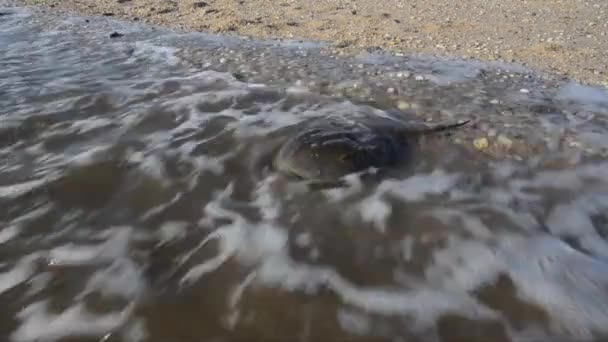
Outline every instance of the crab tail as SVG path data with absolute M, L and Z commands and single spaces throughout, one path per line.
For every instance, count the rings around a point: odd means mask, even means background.
M 439 124 L 427 127 L 420 132 L 420 133 L 425 134 L 438 132 L 452 129 L 463 126 L 470 122 L 472 120 L 465 120 L 460 122 L 449 124 Z

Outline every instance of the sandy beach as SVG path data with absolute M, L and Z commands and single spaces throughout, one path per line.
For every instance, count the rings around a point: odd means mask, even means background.
M 460 2 L 411 0 L 407 1 L 389 0 L 313 1 L 281 0 L 208 0 L 202 1 L 186 0 L 180 1 L 158 0 L 18 0 L 17 4 L 44 7 L 54 10 L 109 16 L 181 29 L 267 38 L 296 38 L 329 41 L 338 54 L 349 54 L 370 48 L 379 48 L 408 54 L 418 52 L 486 60 L 500 60 L 519 63 L 541 71 L 564 76 L 584 83 L 608 86 L 608 2 L 600 0 L 469 0 Z

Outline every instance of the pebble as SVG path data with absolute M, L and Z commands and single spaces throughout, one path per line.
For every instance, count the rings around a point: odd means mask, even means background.
M 199 1 L 194 3 L 193 2 L 193 7 L 197 8 L 201 8 L 209 6 L 207 5 L 209 4 L 203 1 Z
M 395 88 L 390 87 L 390 88 L 387 89 L 387 91 L 389 94 L 393 94 L 395 92 Z
M 315 248 L 316 249 L 312 249 L 309 254 L 310 259 L 314 261 L 314 260 L 318 260 L 320 256 L 320 254 L 319 250 Z
M 501 134 L 497 138 L 497 142 L 498 144 L 507 148 L 511 148 L 513 144 L 513 141 L 506 136 Z
M 489 129 L 487 133 L 487 136 L 490 137 L 495 137 L 497 135 L 497 131 L 494 129 Z
M 425 79 L 424 76 L 420 75 L 416 75 L 418 76 L 415 76 L 415 80 L 419 81 L 423 81 Z
M 499 100 L 495 99 L 491 100 L 490 99 L 490 104 L 497 105 L 495 104 L 499 104 Z
M 473 141 L 473 144 L 476 149 L 481 150 L 488 148 L 489 144 L 487 138 L 483 137 L 482 138 L 478 138 Z
M 529 90 L 524 88 L 523 88 L 519 90 L 521 91 L 519 92 L 524 93 L 529 93 Z
M 298 247 L 307 247 L 311 245 L 312 239 L 309 233 L 302 233 L 298 235 L 297 236 L 295 242 Z
M 402 110 L 406 110 L 411 108 L 411 104 L 405 101 L 401 100 L 397 102 L 397 105 L 398 109 Z

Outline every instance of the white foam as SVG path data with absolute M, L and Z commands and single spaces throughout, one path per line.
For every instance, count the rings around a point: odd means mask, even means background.
M 546 225 L 553 234 L 563 237 L 578 237 L 581 246 L 596 256 L 604 257 L 608 261 L 608 244 L 598 233 L 591 219 L 591 215 L 604 213 L 608 206 L 608 195 L 602 195 L 598 194 L 589 196 L 580 196 L 577 200 L 572 203 L 566 204 L 561 204 L 554 207 L 548 215 Z
M 296 245 L 303 248 L 303 247 L 307 247 L 311 245 L 312 241 L 312 238 L 310 233 L 308 233 L 304 232 L 306 233 L 301 233 L 296 236 L 296 240 L 295 241 Z
M 31 210 L 20 216 L 12 220 L 9 224 L 9 226 L 0 231 L 0 244 L 5 243 L 19 235 L 27 226 L 28 223 L 39 218 L 50 211 L 53 207 L 53 204 L 48 204 L 32 210 Z
M 117 258 L 125 255 L 131 240 L 131 227 L 110 227 L 99 236 L 108 239 L 101 244 L 79 244 L 70 243 L 53 248 L 48 253 L 49 265 L 82 265 L 104 263 L 111 262 Z
M 204 155 L 194 157 L 191 157 L 191 161 L 194 166 L 198 172 L 203 171 L 209 171 L 217 175 L 223 174 L 224 168 L 224 164 L 226 160 L 230 158 L 234 154 L 228 153 L 221 156 L 213 157 L 208 156 Z M 192 178 L 195 179 L 195 177 Z
M 187 222 L 179 221 L 170 221 L 164 223 L 159 227 L 158 232 L 159 240 L 159 244 L 163 244 L 171 241 L 180 239 L 186 236 L 186 228 L 189 224 Z
M 213 258 L 203 263 L 193 267 L 182 277 L 181 282 L 186 283 L 194 281 L 206 274 L 215 270 L 224 264 L 238 249 L 238 245 L 240 245 L 242 240 L 242 234 L 241 229 L 237 226 L 232 226 L 234 227 L 225 228 L 215 231 L 202 241 L 193 252 L 203 247 L 206 243 L 212 239 L 219 239 L 220 243 L 220 253 Z M 181 259 L 183 264 L 193 253 L 188 253 L 185 258 Z
M 256 276 L 256 272 L 251 272 L 241 283 L 234 287 L 230 295 L 228 304 L 229 312 L 225 319 L 229 329 L 233 329 L 239 321 L 240 317 L 240 311 L 238 305 L 242 297 L 245 290 L 252 282 Z
M 484 240 L 488 239 L 492 237 L 492 233 L 479 217 L 471 215 L 461 211 L 443 208 L 438 208 L 430 211 L 429 215 L 441 221 L 445 225 L 453 225 L 451 224 L 455 218 L 459 219 L 463 223 L 463 227 L 474 237 Z
M 456 311 L 465 316 L 472 317 L 484 316 L 493 317 L 491 311 L 480 306 L 473 300 L 464 296 L 453 295 L 446 289 L 436 290 L 428 288 L 409 291 L 392 290 L 369 287 L 365 288 L 355 286 L 331 269 L 326 267 L 317 267 L 296 263 L 283 254 L 265 259 L 258 269 L 258 278 L 260 282 L 270 286 L 277 286 L 289 291 L 300 290 L 310 294 L 314 293 L 322 287 L 326 287 L 332 290 L 346 303 L 376 314 L 389 315 L 410 315 L 414 316 L 414 322 L 429 326 L 433 324 L 438 316 L 446 312 Z
M 607 265 L 577 252 L 558 240 L 547 236 L 527 237 L 512 235 L 497 235 L 498 246 L 492 248 L 479 241 L 451 238 L 447 247 L 435 253 L 433 259 L 433 266 L 426 271 L 427 279 L 431 284 L 465 294 L 485 284 L 492 283 L 501 272 L 507 274 L 514 282 L 522 299 L 540 305 L 552 318 L 552 327 L 555 333 L 566 334 L 573 338 L 585 339 L 591 337 L 592 331 L 606 331 L 606 326 L 602 325 L 608 318 L 608 300 L 604 294 L 608 281 Z
M 570 205 L 566 204 L 555 206 L 549 214 L 547 220 L 547 226 L 553 234 L 560 236 L 569 235 L 577 235 L 577 236 L 596 233 L 593 224 L 583 208 L 580 208 L 575 204 Z
M 5 243 L 17 236 L 20 232 L 20 230 L 18 226 L 14 225 L 9 225 L 11 226 L 6 227 L 1 230 L 0 231 L 0 245 Z
M 124 341 L 134 342 L 138 342 L 145 341 L 149 336 L 146 329 L 144 319 L 132 319 L 125 325 L 121 333 Z
M 286 229 L 276 225 L 276 212 L 260 223 L 249 222 L 236 213 L 223 208 L 221 203 L 230 197 L 232 189 L 229 187 L 208 204 L 205 211 L 209 224 L 219 218 L 230 219 L 231 223 L 223 225 L 209 236 L 219 240 L 217 256 L 201 264 L 209 272 L 219 267 L 230 258 L 255 269 L 255 282 L 268 286 L 314 294 L 321 288 L 330 288 L 345 303 L 372 313 L 387 315 L 411 315 L 418 328 L 432 327 L 438 317 L 452 311 L 473 318 L 497 318 L 501 315 L 477 302 L 470 294 L 481 286 L 494 282 L 501 273 L 507 274 L 513 281 L 521 298 L 546 309 L 551 315 L 553 332 L 576 338 L 588 338 L 592 331 L 606 331 L 602 323 L 608 319 L 608 300 L 602 292 L 608 286 L 607 265 L 601 261 L 584 255 L 549 236 L 526 237 L 492 230 L 472 210 L 483 208 L 506 214 L 511 221 L 531 231 L 538 226 L 534 217 L 523 216 L 507 206 L 510 201 L 509 196 L 492 197 L 490 188 L 487 195 L 495 200 L 483 204 L 463 205 L 459 210 L 450 207 L 433 209 L 424 214 L 436 217 L 449 225 L 456 217 L 473 238 L 463 239 L 448 234 L 447 246 L 434 252 L 431 265 L 426 268 L 424 281 L 407 282 L 409 290 L 366 287 L 356 287 L 329 266 L 313 266 L 296 262 L 289 257 Z M 369 210 L 363 216 L 384 225 L 388 210 L 378 210 L 373 200 L 390 207 L 381 196 L 390 193 L 400 200 L 421 202 L 428 193 L 445 193 L 456 185 L 459 176 L 437 172 L 429 175 L 417 175 L 401 181 L 384 181 L 376 192 L 357 204 L 362 211 Z M 608 205 L 608 199 L 596 194 L 589 197 L 582 197 L 573 204 L 556 206 L 546 221 L 553 233 L 588 237 L 586 241 L 596 240 L 595 253 L 608 250 L 602 238 L 598 236 L 588 215 L 602 212 Z M 527 192 L 537 187 L 553 186 L 568 190 L 573 189 L 572 183 L 585 187 L 589 181 L 601 179 L 603 171 L 597 167 L 582 166 L 572 171 L 538 173 L 529 179 L 513 178 L 509 182 L 516 191 L 515 196 L 534 201 L 535 197 L 526 196 Z M 274 208 L 274 198 L 261 196 L 259 192 L 270 190 L 260 187 L 253 203 L 259 207 Z M 404 260 L 411 260 L 414 241 L 412 237 L 407 237 L 400 243 Z M 506 326 L 513 338 L 525 336 L 543 336 L 532 327 L 522 331 L 514 330 Z M 348 326 L 350 321 L 346 314 L 340 323 L 354 334 L 360 326 Z M 309 239 L 295 236 L 297 245 L 306 245 Z M 553 176 L 559 176 L 564 183 L 555 182 Z M 195 277 L 203 276 L 206 272 L 199 272 Z
M 568 83 L 561 87 L 558 98 L 570 101 L 574 101 L 591 110 L 597 110 L 608 114 L 608 93 L 605 89 L 574 83 Z
M 444 193 L 453 188 L 460 177 L 457 175 L 448 174 L 441 170 L 436 170 L 430 174 L 421 174 L 411 176 L 402 180 L 385 180 L 379 185 L 374 193 L 363 200 L 356 205 L 355 209 L 364 221 L 373 223 L 375 227 L 382 232 L 385 231 L 386 222 L 392 212 L 392 206 L 384 197 L 387 193 L 407 202 L 411 202 L 423 200 L 428 194 L 439 194 Z M 341 192 L 333 192 L 333 198 L 341 198 L 345 197 L 345 190 L 336 190 Z M 355 186 L 355 192 L 359 189 Z M 353 192 L 346 192 L 347 195 Z
M 276 178 L 277 177 L 268 177 L 259 183 L 255 191 L 255 196 L 254 203 L 257 205 L 261 212 L 264 220 L 274 220 L 278 218 L 281 208 L 280 203 L 272 195 L 272 185 Z
M 577 135 L 579 140 L 585 144 L 585 145 L 593 148 L 604 149 L 608 148 L 608 139 L 605 133 L 593 132 L 582 132 Z
M 100 293 L 106 296 L 120 296 L 127 299 L 132 299 L 137 297 L 144 289 L 143 275 L 139 267 L 131 260 L 124 258 L 116 259 L 108 268 L 97 271 L 88 281 L 84 291 L 77 297 L 82 298 L 87 294 L 95 292 Z
M 402 256 L 405 261 L 410 261 L 413 255 L 414 247 L 414 241 L 413 237 L 409 236 L 406 236 L 401 242 L 401 248 Z
M 378 188 L 378 193 L 387 193 L 395 196 L 404 201 L 420 201 L 430 194 L 441 194 L 446 192 L 454 187 L 460 176 L 456 174 L 449 174 L 442 170 L 435 170 L 429 174 L 420 174 L 412 176 L 402 180 L 389 180 L 382 182 Z
M 85 133 L 104 127 L 112 126 L 115 122 L 111 120 L 106 118 L 92 117 L 94 118 L 88 118 L 85 120 L 80 120 L 72 121 L 71 127 L 77 130 L 81 134 Z
M 143 41 L 139 41 L 134 43 L 134 50 L 132 55 L 126 63 L 138 63 L 138 57 L 149 58 L 153 61 L 157 63 L 168 64 L 166 65 L 174 66 L 178 65 L 182 61 L 177 55 L 178 49 L 166 46 L 162 46 L 158 45 L 148 42 Z
M 183 195 L 182 193 L 177 193 L 168 201 L 164 203 L 157 206 L 153 207 L 148 210 L 143 214 L 141 216 L 140 220 L 145 220 L 164 211 L 164 210 L 172 205 L 178 201 Z M 194 186 L 191 186 L 190 189 L 194 189 Z
M 28 282 L 29 286 L 28 292 L 28 296 L 33 296 L 47 288 L 47 287 L 51 282 L 54 276 L 49 272 L 42 272 L 44 273 L 39 273 L 31 277 Z
M 254 266 L 256 274 L 255 281 L 268 286 L 277 286 L 289 291 L 300 290 L 310 294 L 314 293 L 322 287 L 329 287 L 346 303 L 373 312 L 386 315 L 403 314 L 413 314 L 419 323 L 432 324 L 437 316 L 445 312 L 455 310 L 465 315 L 491 315 L 491 311 L 482 308 L 474 300 L 461 296 L 455 296 L 445 289 L 438 290 L 424 289 L 405 291 L 356 287 L 330 268 L 323 266 L 312 266 L 295 262 L 290 259 L 287 247 L 287 234 L 285 230 L 268 222 L 257 224 L 247 221 L 237 214 L 221 207 L 221 199 L 229 195 L 231 190 L 227 189 L 208 205 L 206 212 L 211 222 L 218 218 L 229 218 L 234 221 L 217 229 L 201 243 L 206 243 L 211 238 L 218 239 L 218 252 L 216 256 L 192 268 L 184 278 L 190 280 L 196 279 L 218 268 L 227 260 L 232 257 L 244 265 Z
M 345 186 L 341 187 L 324 190 L 324 194 L 327 196 L 330 201 L 334 202 L 338 202 L 342 201 L 351 196 L 355 195 L 363 190 L 363 184 L 361 178 L 359 174 L 349 174 L 344 177 Z
M 93 262 L 100 253 L 101 248 L 95 245 L 85 246 L 79 246 L 70 243 L 62 246 L 53 248 L 49 253 L 49 265 L 79 265 Z
M 120 312 L 101 315 L 94 314 L 88 311 L 81 302 L 67 309 L 59 314 L 50 313 L 48 309 L 48 303 L 45 301 L 39 301 L 29 305 L 19 312 L 17 316 L 21 323 L 16 330 L 11 336 L 11 341 L 17 342 L 56 341 L 66 337 L 74 336 L 85 337 L 100 337 L 115 330 L 126 322 L 131 312 L 132 308 L 130 307 Z
M 67 161 L 71 164 L 75 166 L 84 166 L 92 164 L 98 160 L 102 156 L 113 146 L 110 145 L 99 145 L 92 147 L 88 147 L 81 152 L 73 156 Z
M 390 216 L 392 212 L 392 208 L 390 204 L 379 196 L 370 196 L 358 204 L 357 208 L 360 214 L 362 219 L 367 222 L 371 222 L 380 232 L 386 232 L 386 221 Z
M 0 198 L 11 199 L 15 198 L 41 187 L 48 181 L 45 179 L 40 179 L 38 180 L 33 180 L 17 184 L 10 185 L 4 186 L 0 186 Z
M 142 171 L 153 178 L 158 181 L 162 181 L 167 179 L 167 173 L 163 162 L 160 156 L 152 154 L 144 157 L 140 162 L 138 166 Z
M 450 237 L 446 248 L 435 251 L 433 255 L 433 265 L 425 271 L 427 281 L 435 286 L 452 290 L 463 294 L 491 281 L 495 279 L 498 271 L 501 269 L 502 264 L 495 251 L 485 244 L 474 240 L 465 240 L 454 237 Z
M 526 239 L 522 237 L 512 238 L 503 240 L 501 246 L 504 251 L 502 254 L 507 267 L 500 267 L 506 270 L 516 285 L 523 298 L 538 304 L 546 310 L 552 317 L 552 328 L 558 333 L 567 334 L 579 339 L 589 339 L 595 331 L 606 333 L 608 329 L 605 324 L 608 319 L 608 299 L 605 295 L 605 291 L 608 286 L 608 264 L 579 253 L 560 241 L 550 237 L 542 236 L 531 239 Z
M 10 270 L 6 272 L 0 274 L 0 294 L 1 294 L 28 280 L 28 278 L 32 276 L 35 270 L 33 262 L 32 257 L 24 257 Z
M 353 311 L 355 310 L 338 309 L 337 316 L 338 322 L 343 330 L 355 335 L 364 336 L 370 333 L 372 324 L 370 319 L 366 315 Z

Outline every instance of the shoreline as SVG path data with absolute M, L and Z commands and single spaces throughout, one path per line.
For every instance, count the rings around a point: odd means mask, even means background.
M 326 2 L 286 0 L 281 2 L 270 0 L 209 0 L 205 1 L 127 0 L 97 0 L 85 3 L 74 0 L 16 0 L 17 5 L 33 6 L 55 11 L 68 11 L 88 15 L 103 15 L 125 20 L 137 21 L 175 29 L 261 38 L 299 39 L 329 42 L 333 51 L 339 55 L 349 55 L 371 48 L 380 48 L 394 53 L 413 54 L 424 53 L 441 57 L 472 58 L 484 61 L 501 61 L 520 64 L 540 72 L 568 78 L 585 84 L 608 87 L 608 3 L 601 0 L 591 0 L 584 2 L 537 0 L 520 1 L 510 0 L 471 0 L 457 6 L 446 2 L 440 6 L 417 0 L 405 4 L 391 0 L 379 0 L 372 3 L 362 0 Z

